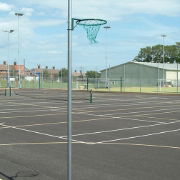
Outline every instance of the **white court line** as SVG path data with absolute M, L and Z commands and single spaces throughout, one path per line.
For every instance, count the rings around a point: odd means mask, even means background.
M 101 112 L 110 112 L 117 111 L 121 110 L 119 111 L 123 110 L 121 111 L 126 110 L 130 110 L 145 109 L 149 109 L 160 108 L 158 107 L 163 108 L 161 107 L 165 108 L 169 108 L 169 104 L 168 106 L 162 106 L 156 105 L 158 106 L 154 106 L 140 107 L 135 107 L 137 108 L 133 107 L 125 108 L 119 108 L 119 107 L 116 109 L 111 109 L 103 110 L 99 109 L 101 110 L 97 109 L 103 107 L 101 106 L 97 106 L 87 107 L 81 108 L 83 107 L 79 108 L 75 108 L 72 110 L 77 111 L 81 111 L 83 109 L 94 109 Z M 179 108 L 179 104 L 177 105 L 173 105 L 175 106 L 171 105 L 171 108 L 178 106 Z M 95 112 L 91 110 L 90 112 Z
M 129 103 L 129 101 L 126 103 L 121 102 L 123 103 L 115 103 L 115 105 L 121 105 L 122 107 L 125 106 L 125 107 L 128 106 L 132 107 L 131 106 L 133 107 L 135 104 L 135 107 L 143 107 L 144 104 L 151 105 L 152 104 L 157 107 L 161 107 L 165 105 L 167 106 L 172 105 L 172 102 L 161 102 L 153 103 L 152 101 L 140 102 L 134 102 L 130 101 Z M 180 103 L 175 103 L 173 100 L 173 105 L 179 105 Z M 146 107 L 150 107 L 152 106 L 148 106 Z M 113 104 L 114 106 L 114 101 Z M 108 105 L 107 103 L 106 105 Z
M 156 135 L 164 134 L 174 132 L 180 131 L 180 129 L 176 129 L 168 131 L 163 131 L 161 132 L 148 134 L 135 136 L 124 138 L 115 139 L 111 140 L 107 140 L 98 142 L 96 142 L 97 144 L 111 142 L 119 141 L 132 139 L 146 137 Z
M 45 133 L 37 132 L 39 131 L 28 130 L 23 128 L 19 128 L 15 126 L 9 126 L 2 123 L 2 126 L 5 128 L 10 128 L 23 131 L 33 133 L 40 135 L 42 135 L 46 136 L 60 139 L 67 140 L 67 138 L 63 136 L 58 136 Z M 73 142 L 76 142 L 86 144 L 90 144 L 88 142 L 80 141 L 72 139 Z
M 51 109 L 38 109 L 26 110 L 20 109 L 22 110 L 7 111 L 0 111 L 0 114 L 8 114 L 21 112 L 22 113 L 29 113 L 27 112 L 31 113 L 34 112 L 32 113 L 37 112 L 45 112 L 43 111 L 47 112 L 50 111 L 48 112 L 53 111 L 55 112 L 61 110 L 59 109 L 49 108 Z M 60 111 L 63 112 L 68 112 L 66 111 Z
M 115 103 L 116 105 L 117 101 L 120 103 L 123 103 L 129 105 L 145 104 L 153 103 L 160 104 L 171 104 L 172 102 L 171 98 L 170 101 L 166 101 L 168 100 L 164 101 L 157 101 L 159 100 L 155 101 L 156 100 L 149 101 L 145 101 L 133 100 L 135 99 L 131 100 L 130 99 L 128 100 L 121 100 L 120 98 L 119 102 L 118 99 L 112 99 L 113 101 L 116 100 Z M 95 102 L 106 102 L 110 100 L 110 99 L 103 98 L 107 101 L 95 100 Z M 180 100 L 173 100 L 173 103 L 180 103 Z M 114 102 L 113 103 L 114 105 Z
M 150 113 L 141 114 L 139 115 L 140 114 L 138 113 L 147 112 L 148 111 L 138 111 L 140 112 L 136 112 L 137 114 L 134 113 L 133 116 L 145 116 L 150 115 L 150 116 L 152 115 L 159 114 L 163 114 L 161 113 L 165 114 L 178 112 L 180 111 L 166 111 L 160 112 L 156 111 L 158 112 L 153 112 L 153 111 Z M 121 114 L 125 115 L 129 115 L 131 113 L 126 112 L 128 113 L 123 113 L 119 112 L 117 113 L 113 113 L 112 116 L 117 114 L 117 115 Z M 99 114 L 88 113 L 89 115 L 100 116 L 105 116 L 106 118 L 106 114 L 103 115 Z M 179 109 L 180 108 L 176 109 L 179 110 Z M 108 115 L 110 115 L 109 113 Z
M 121 112 L 110 114 L 106 114 L 109 115 L 122 114 L 124 115 L 127 114 L 129 115 L 130 114 L 145 113 L 146 113 L 150 112 L 148 111 L 144 110 L 146 111 L 138 111 L 124 112 L 125 113 Z M 151 111 L 151 114 L 153 114 L 157 112 L 166 113 L 173 112 L 177 112 L 175 111 L 166 111 L 170 109 L 168 107 L 168 109 L 164 109 L 154 110 Z M 179 110 L 179 106 L 178 108 L 173 108 L 173 110 Z
M 86 133 L 71 135 L 74 137 L 79 136 L 92 135 L 97 134 L 108 133 L 121 131 L 130 130 L 144 128 L 159 126 L 172 124 L 179 123 L 180 121 L 180 120 L 177 121 L 165 123 L 162 123 L 158 124 L 160 123 L 151 125 L 138 126 L 129 128 L 113 129 L 113 130 L 100 131 L 88 133 Z M 63 136 L 61 137 L 65 137 L 67 136 Z
M 123 119 L 133 121 L 145 122 L 154 123 L 164 124 L 164 122 L 160 121 L 144 120 L 138 119 L 137 119 L 129 117 L 124 116 L 120 117 L 122 116 L 118 117 L 114 116 L 116 117 L 112 117 L 112 118 L 119 119 Z M 107 117 L 108 117 L 108 116 L 107 115 Z
M 123 104 L 125 103 L 119 104 L 121 103 L 114 103 L 113 101 L 113 107 L 115 107 L 120 106 L 121 108 L 126 107 L 130 108 L 133 107 L 131 108 L 135 107 L 133 106 L 141 108 L 142 107 L 138 105 L 143 105 L 145 104 L 131 103 Z M 112 104 L 111 103 L 107 104 L 103 103 L 104 104 L 95 104 L 97 105 L 92 107 L 98 108 L 106 106 L 111 106 Z M 170 102 L 163 102 L 161 103 L 156 103 L 159 104 L 157 107 L 162 107 L 159 105 L 164 104 L 162 105 L 166 104 L 168 105 L 164 107 L 168 107 L 170 103 L 172 107 L 172 103 Z M 180 105 L 180 104 L 174 104 L 173 102 L 173 105 L 178 105 L 176 106 Z M 77 107 L 77 110 L 79 108 L 80 110 L 81 107 Z M 151 103 L 146 102 L 146 103 L 151 104 Z M 148 106 L 151 107 L 153 108 L 153 106 Z M 91 107 L 90 105 L 89 107 Z M 155 105 L 154 107 L 156 107 Z
M 126 110 L 124 111 L 128 110 L 132 110 L 143 109 L 150 109 L 158 107 L 161 107 L 159 106 L 153 106 L 149 107 L 145 107 L 131 108 L 125 108 L 127 109 L 123 108 L 125 109 L 120 108 L 116 109 L 102 110 L 99 111 L 99 110 L 96 112 L 108 112 L 121 111 Z M 138 113 L 145 112 L 149 112 L 149 110 L 146 110 L 142 111 L 138 111 L 124 112 L 126 113 L 120 112 L 116 113 L 117 114 L 121 113 L 122 114 L 129 114 Z M 161 110 L 165 111 L 170 109 L 169 108 L 169 107 L 168 107 L 169 106 L 162 106 L 166 108 L 167 107 L 169 109 L 162 109 L 158 110 L 157 109 L 150 111 L 152 112 L 161 111 Z M 81 112 L 83 113 L 82 109 L 73 109 L 73 111 Z M 179 107 L 175 108 L 172 108 L 172 105 L 171 108 L 174 109 L 179 109 Z M 95 112 L 91 110 L 92 111 L 85 111 L 88 112 Z M 97 110 L 98 107 L 93 107 Z M 114 115 L 115 113 L 112 114 L 107 114 L 110 115 Z
M 130 121 L 137 121 L 141 122 L 154 123 L 162 123 L 162 124 L 165 122 L 159 121 L 145 120 L 137 119 L 129 117 L 123 116 L 117 116 L 103 115 L 99 115 L 88 113 L 87 115 L 95 116 L 99 117 L 103 117 L 107 118 L 107 117 L 115 119 L 125 119 L 126 121 L 126 119 Z

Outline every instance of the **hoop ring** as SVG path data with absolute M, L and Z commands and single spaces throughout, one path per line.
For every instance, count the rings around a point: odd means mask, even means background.
M 78 19 L 76 22 L 77 25 L 92 26 L 100 26 L 108 23 L 106 22 L 108 21 L 101 19 Z

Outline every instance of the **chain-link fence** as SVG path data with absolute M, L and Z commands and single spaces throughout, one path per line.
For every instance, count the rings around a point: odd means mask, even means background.
M 176 93 L 180 92 L 180 80 L 167 80 L 159 79 L 149 82 L 149 80 L 147 79 L 140 79 L 136 80 L 132 79 L 126 79 L 122 78 L 118 79 L 113 79 L 95 78 L 86 78 L 82 79 L 77 79 L 77 81 L 73 83 L 77 84 L 75 85 L 76 89 L 83 90 L 93 90 L 100 91 L 119 92 L 126 92 L 153 93 L 159 93 L 163 92 L 170 93 Z M 150 84 L 150 85 L 147 84 L 151 83 Z
M 73 90 L 91 90 L 96 91 L 123 92 L 156 93 L 180 93 L 180 73 L 177 64 L 177 70 L 168 71 L 163 69 L 157 68 L 152 69 L 149 71 L 143 67 L 139 67 L 135 70 L 129 69 L 122 66 L 120 70 L 112 69 L 112 71 L 108 70 L 107 77 L 103 78 L 81 78 L 73 77 Z M 47 77 L 40 73 L 35 75 L 27 76 L 21 76 L 20 81 L 18 76 L 10 76 L 10 88 L 19 88 L 19 83 L 21 88 L 42 89 L 67 89 L 67 78 L 65 75 L 64 77 L 54 76 Z M 8 87 L 8 83 L 7 78 L 1 77 L 0 80 L 0 85 L 2 94 L 4 94 L 4 89 Z

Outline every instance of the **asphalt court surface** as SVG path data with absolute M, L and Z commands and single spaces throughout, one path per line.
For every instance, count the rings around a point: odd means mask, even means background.
M 180 113 L 179 109 L 180 105 L 180 95 L 134 94 L 102 93 L 93 93 L 93 103 L 89 103 L 83 92 L 73 92 L 73 104 L 72 122 L 73 128 L 72 132 L 73 144 L 73 180 L 163 180 L 179 180 L 180 174 L 179 168 L 180 164 Z M 66 92 L 55 90 L 41 90 L 23 91 L 19 91 L 11 97 L 0 96 L 0 179 L 4 179 L 14 180 L 18 179 L 23 180 L 29 179 L 40 180 L 67 180 L 67 140 L 66 136 L 67 132 L 67 109 Z

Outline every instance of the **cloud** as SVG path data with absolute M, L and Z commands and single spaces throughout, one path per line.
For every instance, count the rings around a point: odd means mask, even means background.
M 145 0 L 147 1 L 141 0 L 119 0 L 121 1 L 115 0 L 73 0 L 73 16 L 75 17 L 88 18 L 86 17 L 93 18 L 103 18 L 109 20 L 118 20 L 122 19 L 123 16 L 135 14 L 139 13 L 146 14 L 160 15 L 173 16 L 180 16 L 180 5 L 179 0 Z M 47 1 L 41 0 L 29 0 L 25 3 L 31 5 L 37 5 L 41 7 L 47 8 L 51 8 L 60 9 L 61 14 L 65 17 L 67 16 L 67 0 L 45 0 Z M 24 0 L 15 0 L 23 3 Z
M 11 11 L 11 9 L 15 6 L 11 5 L 4 3 L 0 2 L 0 11 Z
M 32 14 L 34 11 L 34 9 L 30 8 L 22 8 L 21 11 L 27 16 L 32 16 Z
M 74 63 L 86 64 L 96 64 L 98 66 L 97 60 L 103 61 L 105 44 L 109 42 L 109 59 L 113 59 L 111 63 L 114 65 L 119 63 L 123 59 L 131 59 L 138 53 L 139 48 L 160 43 L 161 43 L 161 38 L 160 36 L 162 33 L 167 34 L 166 42 L 176 42 L 179 35 L 179 23 L 180 9 L 180 5 L 179 0 L 98 0 L 73 0 L 73 17 L 82 18 L 100 18 L 108 20 L 110 23 L 111 29 L 107 38 L 103 30 L 102 29 L 98 36 L 99 44 L 89 47 L 89 42 L 86 40 L 85 33 L 82 28 L 78 28 L 73 33 Z M 9 0 L 7 1 L 14 5 L 7 5 L 10 7 L 9 12 L 12 12 L 11 16 L 5 16 L 0 18 L 1 28 L 5 28 L 5 30 L 9 27 L 15 28 L 15 32 L 11 36 L 11 40 L 15 45 L 10 49 L 14 50 L 14 57 L 17 56 L 17 17 L 14 16 L 15 9 L 21 8 L 21 11 L 26 15 L 20 18 L 20 28 L 22 43 L 22 57 L 27 57 L 31 61 L 36 63 L 37 59 L 42 64 L 58 63 L 66 64 L 67 31 L 66 33 L 67 25 L 67 0 Z M 6 38 L 2 32 L 1 36 L 3 41 L 0 45 L 7 42 L 7 36 Z M 6 48 L 2 52 L 7 53 Z

